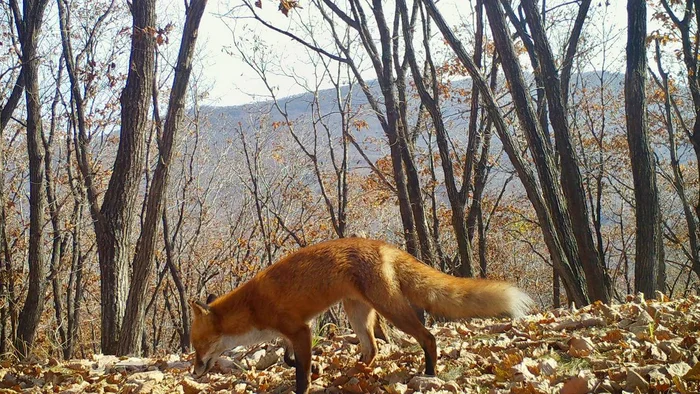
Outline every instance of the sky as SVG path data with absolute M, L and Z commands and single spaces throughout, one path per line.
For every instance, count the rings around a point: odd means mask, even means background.
M 235 19 L 225 16 L 243 3 L 239 0 L 209 0 L 200 28 L 200 56 L 202 57 L 204 84 L 209 93 L 203 104 L 224 106 L 237 105 L 269 98 L 266 87 L 254 72 L 235 54 L 230 53 L 234 39 L 233 31 L 240 37 L 252 31 L 259 35 L 260 39 L 269 45 L 271 56 L 283 58 L 286 69 L 291 70 L 302 78 L 311 78 L 310 69 L 303 60 L 307 56 L 301 45 L 284 36 L 265 28 L 257 21 L 250 19 Z M 262 0 L 263 8 L 258 11 L 260 15 L 278 27 L 284 29 L 301 20 L 313 20 L 317 15 L 307 1 L 301 0 L 303 10 L 291 11 L 289 19 L 285 17 L 277 10 L 278 0 Z M 437 3 L 441 12 L 453 26 L 466 18 L 470 18 L 469 12 L 473 7 L 470 0 L 442 0 Z M 303 89 L 287 77 L 272 75 L 270 81 L 277 89 L 277 94 L 281 97 L 302 93 Z M 606 14 L 608 25 L 624 23 L 626 19 L 625 1 L 621 0 L 613 0 Z M 369 70 L 367 78 L 374 79 Z

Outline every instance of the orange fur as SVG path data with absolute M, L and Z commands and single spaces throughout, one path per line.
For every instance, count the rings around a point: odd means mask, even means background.
M 233 347 L 267 340 L 276 336 L 283 336 L 291 343 L 296 361 L 297 393 L 307 393 L 311 368 L 311 335 L 308 322 L 331 306 L 342 301 L 352 327 L 359 339 L 364 363 L 371 364 L 377 352 L 374 334 L 375 317 L 378 312 L 400 329 L 415 338 L 426 352 L 426 374 L 433 374 L 437 357 L 435 338 L 420 322 L 412 306 L 421 307 L 432 314 L 453 319 L 507 315 L 517 317 L 527 312 L 531 301 L 523 292 L 505 282 L 452 277 L 422 263 L 406 252 L 384 242 L 359 238 L 346 238 L 321 243 L 301 249 L 283 258 L 235 290 L 213 301 L 208 305 L 191 302 L 194 317 L 191 332 L 191 342 L 196 351 L 195 374 L 200 376 L 208 370 L 221 353 Z

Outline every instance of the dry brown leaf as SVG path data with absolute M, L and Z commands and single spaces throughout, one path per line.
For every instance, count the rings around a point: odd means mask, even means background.
M 565 382 L 559 394 L 582 394 L 589 393 L 591 389 L 595 384 L 595 376 L 590 373 L 590 371 L 581 371 L 577 376 L 573 377 Z
M 700 362 L 697 362 L 682 378 L 686 381 L 700 381 Z
M 587 357 L 595 350 L 595 346 L 591 339 L 586 337 L 572 337 L 568 342 L 569 347 L 568 352 L 570 356 L 577 357 Z

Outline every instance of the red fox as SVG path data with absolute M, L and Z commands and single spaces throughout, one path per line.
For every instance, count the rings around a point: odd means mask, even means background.
M 295 358 L 297 394 L 306 394 L 310 383 L 311 363 L 311 332 L 308 321 L 342 300 L 350 324 L 360 342 L 361 361 L 368 365 L 374 360 L 377 350 L 374 333 L 375 314 L 379 313 L 398 328 L 416 339 L 425 352 L 425 373 L 434 376 L 437 351 L 435 338 L 421 323 L 413 307 L 421 308 L 433 315 L 453 319 L 507 315 L 516 318 L 527 313 L 533 302 L 523 291 L 505 282 L 455 277 L 445 274 L 426 265 L 404 251 L 384 242 L 360 238 L 344 238 L 308 246 L 288 255 L 259 273 L 255 277 L 231 292 L 208 303 L 190 301 L 193 314 L 191 342 L 195 350 L 194 375 L 200 377 L 208 371 L 223 352 L 237 346 L 250 345 L 283 336 L 292 346 Z M 285 353 L 285 361 L 290 362 L 291 358 Z

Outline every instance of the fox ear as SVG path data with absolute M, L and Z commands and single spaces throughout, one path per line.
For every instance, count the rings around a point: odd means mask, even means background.
M 207 298 L 206 301 L 207 304 L 209 304 L 214 301 L 217 297 L 215 294 L 210 293 Z
M 209 307 L 205 304 L 200 301 L 195 301 L 191 300 L 189 303 L 191 307 L 193 313 L 195 317 L 199 317 L 204 316 L 210 313 Z

